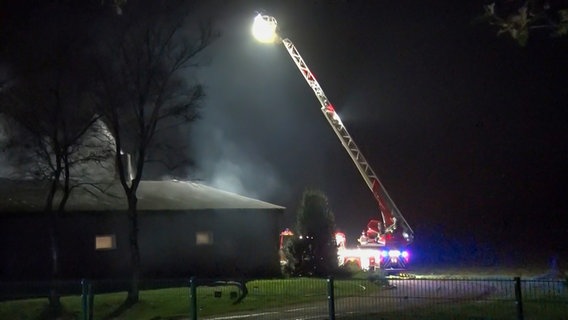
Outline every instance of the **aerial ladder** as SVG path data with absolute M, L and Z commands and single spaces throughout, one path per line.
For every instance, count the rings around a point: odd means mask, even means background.
M 270 30 L 275 38 L 271 41 L 278 40 L 282 42 L 294 62 L 312 90 L 321 105 L 320 109 L 352 160 L 378 204 L 381 215 L 381 220 L 375 219 L 370 220 L 358 241 L 361 247 L 374 247 L 397 248 L 408 245 L 413 241 L 414 235 L 413 231 L 392 199 L 351 136 L 348 132 L 332 104 L 327 97 L 313 74 L 290 39 L 286 38 L 282 39 L 276 33 L 277 22 L 273 17 L 260 14 L 255 19 L 255 23 Z

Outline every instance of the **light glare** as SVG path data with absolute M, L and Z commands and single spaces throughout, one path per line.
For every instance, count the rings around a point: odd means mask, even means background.
M 259 14 L 255 17 L 252 29 L 253 36 L 259 41 L 265 43 L 271 43 L 275 41 L 277 37 L 276 30 L 277 25 L 276 20 L 272 17 L 268 16 L 264 16 Z
M 389 257 L 393 258 L 397 258 L 400 257 L 401 253 L 399 250 L 390 250 L 388 253 Z

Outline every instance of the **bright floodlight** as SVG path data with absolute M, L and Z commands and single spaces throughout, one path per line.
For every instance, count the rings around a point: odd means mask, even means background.
M 255 18 L 253 23 L 252 32 L 255 38 L 259 41 L 265 43 L 272 43 L 277 39 L 277 35 L 276 31 L 277 23 L 275 18 L 269 16 L 258 14 Z

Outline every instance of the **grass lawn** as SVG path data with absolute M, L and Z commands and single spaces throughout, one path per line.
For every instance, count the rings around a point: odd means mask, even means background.
M 258 280 L 247 282 L 248 294 L 240 303 L 235 303 L 237 297 L 240 293 L 238 288 L 234 286 L 197 287 L 197 312 L 199 317 L 214 315 L 233 314 L 250 311 L 265 311 L 275 307 L 302 305 L 319 303 L 324 305 L 327 300 L 327 279 L 295 278 L 293 279 Z M 175 287 L 166 289 L 144 290 L 140 292 L 140 302 L 120 315 L 117 319 L 125 320 L 132 319 L 188 319 L 191 313 L 188 287 Z M 404 315 L 409 319 L 454 319 L 458 315 L 463 315 L 465 319 L 477 314 L 494 319 L 514 319 L 515 309 L 514 300 L 500 301 L 497 295 L 488 300 L 470 300 L 435 308 L 419 307 L 404 310 Z M 359 273 L 349 280 L 334 280 L 334 291 L 336 298 L 345 298 L 352 297 L 356 299 L 384 294 L 384 290 L 388 290 L 384 285 L 384 281 L 369 282 L 368 274 Z M 525 308 L 527 315 L 547 314 L 548 319 L 564 319 L 568 313 L 568 290 L 562 289 L 562 294 L 553 296 L 537 295 L 526 297 Z M 47 298 L 0 302 L 0 319 L 46 319 Z M 417 278 L 465 279 L 480 278 L 493 279 L 497 277 L 510 279 L 514 276 L 523 275 L 523 279 L 531 278 L 527 274 L 518 274 L 514 271 L 485 270 L 486 272 L 447 270 L 442 272 L 417 274 Z M 95 294 L 93 311 L 94 319 L 105 319 L 120 306 L 126 297 L 126 292 Z M 73 319 L 82 319 L 81 296 L 67 296 L 62 298 L 65 314 L 62 320 Z M 364 319 L 391 319 L 404 320 L 398 311 L 390 314 L 384 312 L 379 315 L 366 314 Z M 340 319 L 358 319 L 356 315 Z M 530 275 L 539 275 L 538 270 Z
M 300 278 L 296 279 L 258 280 L 247 282 L 248 294 L 244 300 L 239 303 L 235 304 L 235 295 L 240 294 L 235 286 L 197 287 L 197 296 L 198 316 L 204 316 L 258 310 L 264 310 L 285 305 L 290 306 L 314 302 L 327 302 L 327 283 L 325 279 Z M 189 288 L 185 287 L 140 291 L 140 302 L 121 315 L 119 319 L 167 319 L 188 318 L 190 311 Z M 30 299 L 28 300 L 0 302 L 0 319 L 41 319 L 46 317 L 44 313 L 47 308 L 47 299 Z M 345 297 L 352 295 L 370 295 L 383 290 L 382 286 L 376 285 L 366 280 L 335 280 L 335 295 Z M 95 295 L 93 311 L 94 319 L 104 319 L 119 307 L 126 297 L 125 291 L 119 293 L 99 294 Z M 81 296 L 70 296 L 61 298 L 65 311 L 66 319 L 80 319 L 82 315 Z

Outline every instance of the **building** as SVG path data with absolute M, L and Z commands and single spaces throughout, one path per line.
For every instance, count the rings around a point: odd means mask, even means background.
M 173 180 L 169 181 L 142 181 L 138 190 L 139 242 L 142 266 L 142 278 L 168 278 L 197 276 L 220 277 L 248 277 L 269 276 L 279 274 L 278 238 L 283 207 L 223 191 L 200 184 Z M 127 213 L 127 204 L 121 185 L 116 181 L 92 185 L 85 185 L 73 190 L 64 214 L 57 219 L 60 271 L 61 278 L 71 279 L 86 278 L 93 279 L 124 278 L 130 276 L 129 225 Z M 44 213 L 47 184 L 30 181 L 19 181 L 0 179 L 0 257 L 0 280 L 26 280 L 49 279 L 51 274 L 50 243 L 50 232 L 51 216 Z

